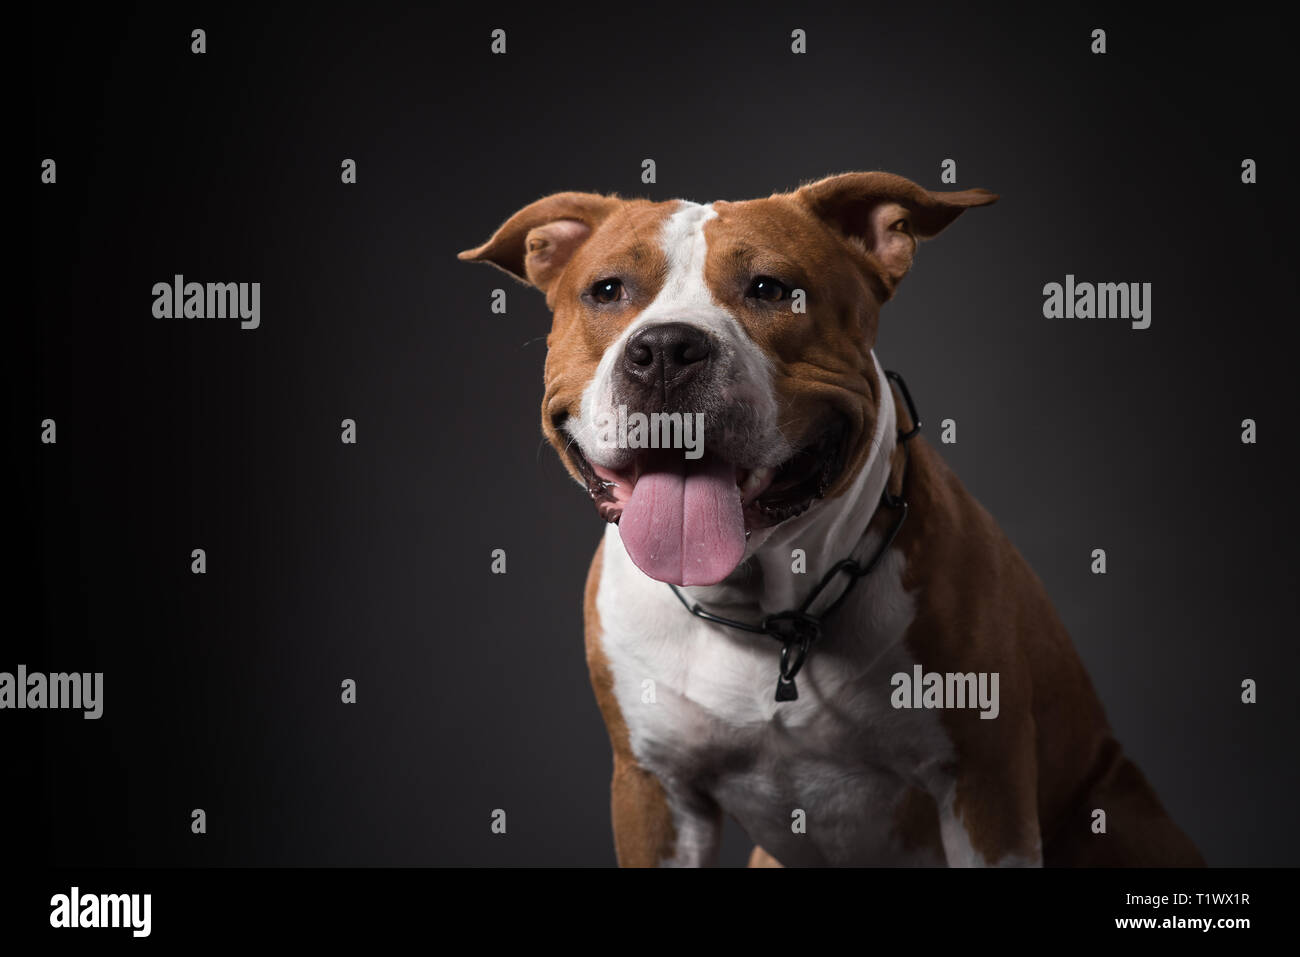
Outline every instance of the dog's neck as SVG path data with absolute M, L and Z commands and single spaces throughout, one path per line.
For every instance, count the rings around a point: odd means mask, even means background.
M 873 351 L 878 407 L 868 455 L 849 489 L 837 499 L 818 501 L 804 514 L 781 525 L 751 533 L 748 557 L 727 580 L 717 585 L 682 588 L 682 593 L 711 611 L 720 612 L 724 605 L 738 615 L 741 608 L 759 616 L 799 607 L 829 569 L 845 557 L 868 558 L 862 542 L 867 525 L 880 504 L 889 475 L 897 437 L 896 412 L 892 389 Z M 814 615 L 837 597 L 843 586 L 832 584 L 810 610 Z M 794 551 L 802 548 L 806 566 L 801 574 Z

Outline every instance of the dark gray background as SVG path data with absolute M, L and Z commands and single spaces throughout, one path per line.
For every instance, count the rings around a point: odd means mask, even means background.
M 10 445 L 18 487 L 9 605 L 14 614 L 0 669 L 105 671 L 106 717 L 7 711 L 0 720 L 23 746 L 14 759 L 42 857 L 57 864 L 610 864 L 608 743 L 586 677 L 580 626 L 582 581 L 601 523 L 539 436 L 545 309 L 541 295 L 510 284 L 508 317 L 487 310 L 499 273 L 454 260 L 523 204 L 562 188 L 707 201 L 762 196 L 829 173 L 878 167 L 938 189 L 941 160 L 958 160 L 959 188 L 983 186 L 1003 195 L 929 244 L 883 318 L 878 355 L 906 375 L 928 425 L 956 418 L 960 443 L 943 454 L 1042 576 L 1088 666 L 1119 737 L 1213 865 L 1297 863 L 1295 492 L 1295 266 L 1285 34 L 1257 14 L 1149 23 L 1089 3 L 1012 16 L 914 6 L 532 6 L 527 14 L 485 4 L 423 12 L 367 3 L 335 12 L 264 9 L 245 17 L 214 3 L 93 12 L 44 5 L 30 29 L 32 127 L 27 140 L 31 313 L 12 316 Z M 153 319 L 151 285 L 179 273 L 198 281 L 261 281 L 263 325 Z M 1070 273 L 1085 281 L 1153 282 L 1153 325 L 1043 319 L 1041 287 Z M 741 863 L 749 845 L 733 826 L 724 860 Z M 58 159 L 58 186 L 35 184 L 43 157 Z M 35 442 L 43 417 L 58 419 L 57 447 Z M 489 55 L 489 32 L 508 29 L 509 55 Z M 339 444 L 341 418 L 358 420 L 359 445 Z M 1260 681 L 1259 704 L 1239 703 L 1242 677 Z M 1241 158 L 1260 162 L 1260 184 L 1240 184 Z M 1258 419 L 1260 444 L 1243 447 L 1238 423 Z M 809 54 L 789 54 L 791 28 L 808 30 Z M 1108 29 L 1110 53 L 1089 54 L 1089 32 Z M 189 574 L 191 548 L 208 550 L 208 575 Z M 1108 550 L 1109 575 L 1089 574 L 1092 548 Z M 492 808 L 508 810 L 508 836 L 488 832 Z M 358 160 L 359 184 L 339 184 L 342 158 Z M 342 678 L 358 680 L 359 704 L 339 704 Z M 189 53 L 191 28 L 207 29 L 208 54 Z M 209 834 L 190 835 L 193 807 L 207 809 Z M 495 547 L 509 553 L 507 576 L 488 573 Z M 658 184 L 639 184 L 644 157 L 658 161 Z

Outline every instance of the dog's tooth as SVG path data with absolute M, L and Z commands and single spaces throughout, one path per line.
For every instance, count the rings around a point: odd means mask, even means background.
M 761 468 L 752 470 L 741 486 L 742 499 L 746 499 L 762 489 L 770 480 L 774 472 L 773 468 Z

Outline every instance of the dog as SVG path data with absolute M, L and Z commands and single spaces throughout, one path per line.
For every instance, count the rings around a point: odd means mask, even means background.
M 912 265 L 918 242 L 935 236 L 966 210 L 996 202 L 988 190 L 931 191 L 890 172 L 834 175 L 764 199 L 703 204 L 562 191 L 526 205 L 462 260 L 487 262 L 543 292 L 553 316 L 544 371 L 542 431 L 608 524 L 589 570 L 585 594 L 586 658 L 613 750 L 612 820 L 617 858 L 622 866 L 701 866 L 716 862 L 725 812 L 756 842 L 750 866 L 887 865 L 1018 866 L 1201 866 L 1202 858 L 1117 743 L 1089 678 L 1038 577 L 927 442 L 901 377 L 885 373 L 874 353 L 880 312 Z M 700 423 L 704 440 L 692 455 L 653 438 L 680 439 L 677 422 Z M 626 427 L 638 415 L 659 422 L 657 430 Z

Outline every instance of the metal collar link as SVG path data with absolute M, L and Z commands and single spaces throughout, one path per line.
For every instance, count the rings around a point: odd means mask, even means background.
M 901 494 L 902 481 L 900 477 L 900 495 L 890 494 L 887 481 L 881 496 L 881 505 L 899 513 L 875 554 L 864 565 L 851 557 L 841 560 L 826 573 L 798 608 L 767 615 L 756 625 L 727 618 L 709 612 L 697 603 L 689 603 L 676 586 L 669 584 L 672 591 L 690 613 L 704 620 L 756 634 L 763 634 L 781 642 L 780 670 L 775 696 L 776 701 L 796 700 L 798 696 L 795 678 L 806 661 L 812 645 L 821 635 L 824 621 L 844 600 L 857 582 L 873 570 L 896 538 L 908 514 L 908 504 Z M 896 383 L 906 405 L 912 426 L 907 432 L 899 428 L 897 440 L 903 449 L 904 456 L 902 472 L 905 476 L 908 459 L 907 443 L 921 430 L 921 421 L 903 378 L 896 372 L 886 371 L 887 380 Z M 843 592 L 820 615 L 811 615 L 808 610 L 827 587 L 841 572 L 850 578 Z

